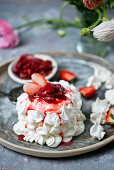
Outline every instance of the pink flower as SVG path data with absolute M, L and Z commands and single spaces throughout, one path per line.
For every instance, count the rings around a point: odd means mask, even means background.
M 105 0 L 83 0 L 83 2 L 87 8 L 91 10 L 96 8 Z
M 19 43 L 19 39 L 18 32 L 17 31 L 12 29 L 12 27 L 8 24 L 9 23 L 4 20 L 0 20 L 0 48 L 12 48 L 18 45 Z

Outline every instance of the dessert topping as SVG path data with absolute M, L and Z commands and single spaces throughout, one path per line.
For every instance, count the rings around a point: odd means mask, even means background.
M 109 109 L 106 119 L 106 123 L 113 125 L 112 124 L 114 125 L 114 107 L 113 107 Z
M 60 74 L 60 78 L 63 80 L 67 81 L 71 81 L 75 79 L 76 79 L 76 75 L 73 73 L 69 71 L 65 70 L 62 70 L 58 73 Z
M 92 86 L 90 87 L 84 87 L 79 89 L 79 91 L 83 97 L 87 98 L 91 98 L 93 96 L 95 92 L 95 88 Z
M 48 60 L 42 60 L 34 57 L 33 55 L 29 54 L 25 54 L 24 56 L 23 54 L 17 62 L 13 69 L 13 71 L 19 78 L 24 79 L 31 79 L 31 75 L 34 73 L 39 73 L 43 75 L 43 76 L 47 76 L 53 68 L 52 66 L 52 62 Z

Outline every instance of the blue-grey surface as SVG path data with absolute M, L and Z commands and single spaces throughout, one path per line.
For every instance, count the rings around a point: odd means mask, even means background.
M 114 170 L 114 146 L 113 148 L 114 143 L 111 143 L 106 146 L 96 151 L 82 155 L 69 158 L 61 159 L 51 159 L 37 158 L 17 153 L 5 148 L 0 144 L 0 167 L 2 170 L 6 169 L 11 170 L 37 170 L 44 169 L 56 170 L 61 169 L 68 170 L 72 169 L 81 170 L 85 169 L 90 170 L 90 169 L 97 170 L 101 169 L 106 170 Z M 58 37 L 55 31 L 49 30 L 45 30 L 41 31 L 37 27 L 30 30 L 21 32 L 20 35 L 21 39 L 21 43 L 17 48 L 4 50 L 5 49 L 0 49 L 0 63 L 12 57 L 18 56 L 24 53 L 29 53 L 40 51 L 65 51 L 69 50 L 71 51 L 75 51 L 75 47 L 80 38 L 79 33 L 80 29 L 69 28 L 67 36 L 63 38 Z M 8 21 L 14 26 L 21 24 L 25 22 L 21 16 L 26 15 L 30 21 L 31 20 L 39 18 L 43 18 L 57 17 L 59 13 L 59 11 L 62 1 L 58 0 L 27 0 L 22 1 L 20 0 L 0 0 L 0 18 L 6 19 Z M 105 58 L 113 63 L 114 63 L 114 47 L 113 49 L 114 40 L 108 44 L 112 47 L 110 53 Z M 72 10 L 70 6 L 65 12 L 65 17 L 71 20 L 74 15 L 75 17 L 75 11 Z

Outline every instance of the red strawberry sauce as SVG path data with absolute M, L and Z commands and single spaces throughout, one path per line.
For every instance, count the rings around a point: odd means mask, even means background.
M 67 100 L 67 96 L 66 98 L 65 94 L 67 90 L 62 86 L 63 85 L 57 84 L 48 83 L 48 84 L 41 88 L 38 92 L 33 95 L 29 95 L 29 98 L 32 102 L 35 98 L 39 97 L 39 99 L 41 99 L 48 103 L 52 103 L 55 104 L 59 103 L 64 100 Z
M 68 142 L 60 142 L 62 143 L 58 146 L 63 147 L 68 146 L 72 144 L 74 142 L 72 140 Z
M 26 136 L 22 135 L 18 135 L 18 139 L 23 142 L 25 142 L 24 137 Z
M 53 69 L 52 64 L 52 62 L 48 60 L 45 60 L 45 61 L 41 59 L 35 58 L 33 55 L 29 54 L 25 54 L 24 56 L 23 54 L 17 62 L 13 69 L 13 71 L 19 78 L 24 79 L 31 79 L 31 75 L 34 73 L 39 73 L 43 75 L 44 77 L 51 73 L 52 69 Z

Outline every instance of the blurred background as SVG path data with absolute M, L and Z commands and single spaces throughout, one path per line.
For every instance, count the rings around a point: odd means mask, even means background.
M 65 28 L 67 32 L 66 36 L 62 37 L 58 36 L 57 31 L 58 30 L 50 29 L 46 29 L 44 28 L 40 29 L 37 25 L 31 28 L 24 28 L 19 31 L 20 40 L 20 44 L 16 47 L 12 49 L 0 49 L 0 62 L 20 55 L 26 53 L 31 53 L 43 51 L 74 51 L 90 53 L 105 57 L 108 60 L 114 63 L 113 55 L 114 53 L 114 41 L 112 41 L 108 43 L 103 44 L 94 39 L 94 40 L 88 37 L 81 37 L 80 32 L 80 28 L 77 27 L 73 28 L 74 27 Z M 60 9 L 64 1 L 62 0 L 0 0 L 0 17 L 1 19 L 5 19 L 7 21 L 14 27 L 18 26 L 27 22 L 30 21 L 43 18 L 57 18 L 59 17 Z M 63 16 L 65 20 L 72 21 L 78 17 L 78 18 L 82 17 L 82 13 L 79 13 L 75 8 L 73 9 L 70 4 L 64 9 L 64 13 Z M 110 18 L 112 17 L 114 13 L 112 9 L 111 11 L 107 11 Z

